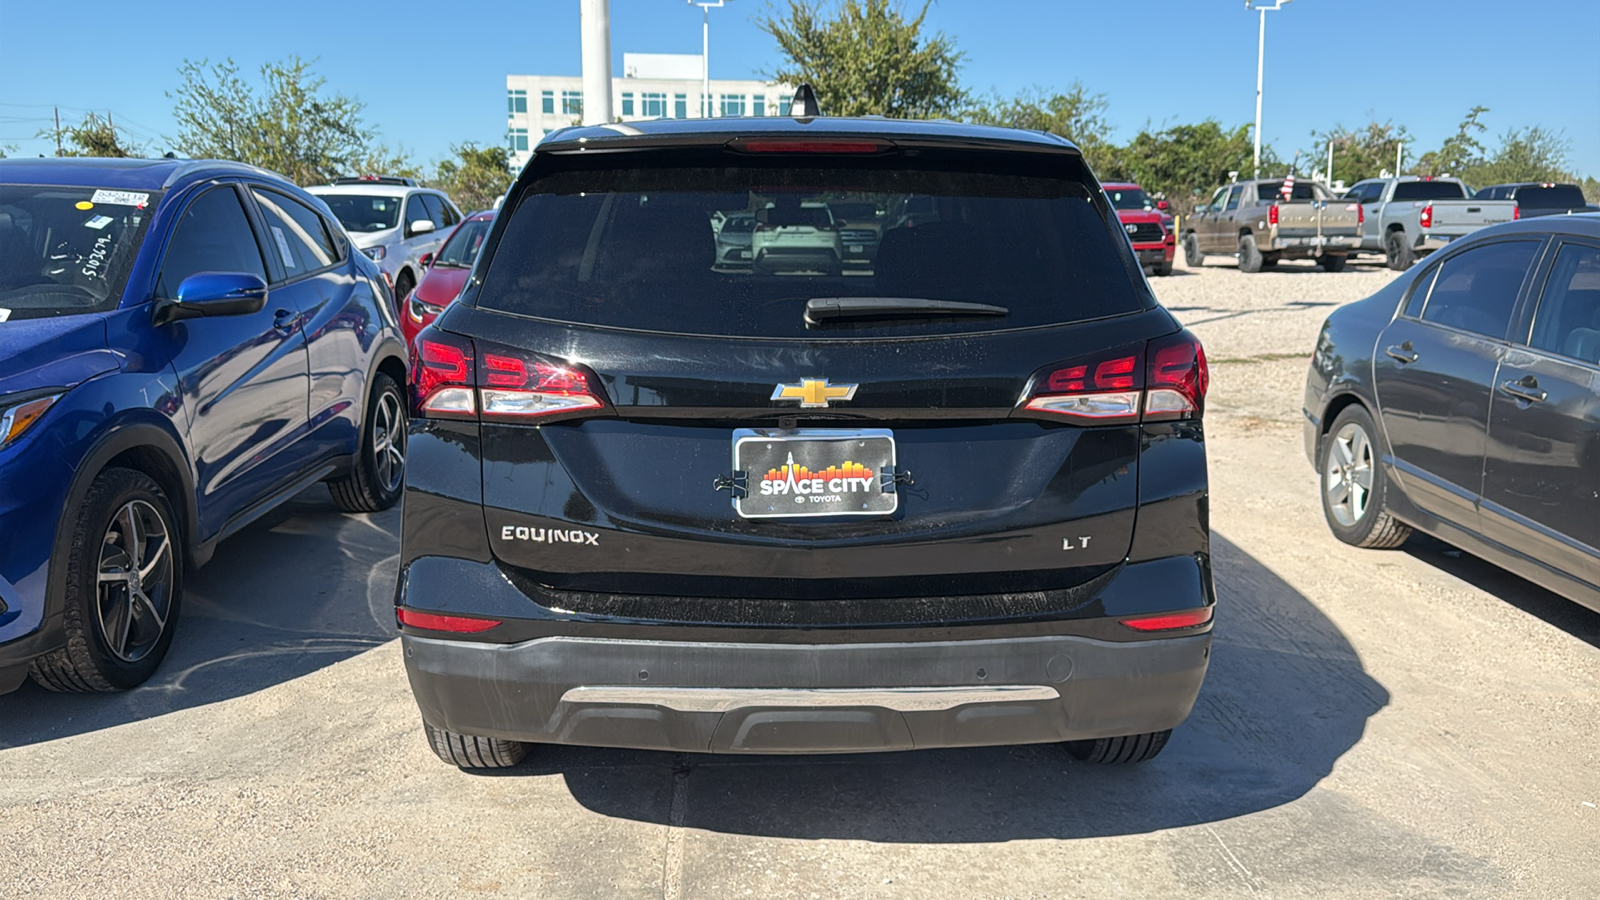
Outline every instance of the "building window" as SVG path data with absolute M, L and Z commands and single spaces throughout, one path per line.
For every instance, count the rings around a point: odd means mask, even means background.
M 745 116 L 745 94 L 722 94 L 721 100 L 720 114 L 725 117 Z
M 632 116 L 635 114 L 634 109 L 635 105 L 633 92 L 623 92 L 621 95 L 621 114 L 625 116 Z
M 654 117 L 658 118 L 667 116 L 667 95 L 663 93 L 646 93 L 641 94 L 641 115 L 648 117 Z
M 569 115 L 582 115 L 583 110 L 582 95 L 581 91 L 573 91 L 563 90 L 561 94 L 561 113 Z
M 792 102 L 792 98 L 781 98 L 778 102 L 778 115 L 783 116 L 788 116 L 791 114 Z
M 554 92 L 550 90 L 544 90 L 541 95 L 541 109 L 543 114 L 554 114 L 555 110 Z
M 688 118 L 687 103 L 687 98 L 686 94 L 674 94 L 674 117 L 680 119 L 684 119 Z
M 525 128 L 513 128 L 508 130 L 508 148 L 512 153 L 529 151 L 529 131 Z
M 752 115 L 757 116 L 766 116 L 766 97 L 762 95 L 755 95 L 753 98 L 753 106 Z
M 528 111 L 526 90 L 508 90 L 508 114 L 526 114 Z
M 546 136 L 552 133 L 556 129 L 552 128 L 544 128 L 542 134 Z

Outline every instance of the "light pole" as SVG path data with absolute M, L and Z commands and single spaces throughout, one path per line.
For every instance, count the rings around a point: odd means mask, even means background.
M 1246 8 L 1258 11 L 1260 15 L 1258 46 L 1258 65 L 1255 107 L 1255 123 L 1253 169 L 1255 179 L 1260 177 L 1259 166 L 1261 151 L 1261 119 L 1264 61 L 1265 13 L 1282 9 L 1283 5 L 1293 0 L 1277 0 L 1274 6 L 1252 6 L 1252 0 L 1245 0 Z
M 712 118 L 712 106 L 710 96 L 709 61 L 709 9 L 714 8 L 722 8 L 729 0 L 685 0 L 691 5 L 700 7 L 703 12 L 703 86 L 701 102 L 701 118 Z
M 580 13 L 583 101 L 581 124 L 588 125 L 609 124 L 613 119 L 610 42 L 609 27 L 609 0 L 581 0 Z

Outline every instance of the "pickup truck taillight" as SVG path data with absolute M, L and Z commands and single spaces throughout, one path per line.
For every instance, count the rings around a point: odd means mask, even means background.
M 1355 204 L 1358 215 L 1358 225 L 1363 225 L 1365 220 L 1364 211 L 1364 207 L 1359 203 Z
M 1052 366 L 1037 375 L 1022 410 L 1070 420 L 1082 424 L 1120 424 L 1188 418 L 1200 412 L 1208 386 L 1208 369 L 1201 343 L 1190 332 L 1184 331 L 1146 343 Z
M 1419 226 L 1425 229 L 1431 228 L 1433 223 L 1433 208 L 1431 203 L 1423 207 L 1419 217 Z
M 1520 219 L 1520 205 L 1514 206 L 1512 219 L 1515 221 Z
M 606 403 L 593 385 L 593 376 L 580 367 L 564 365 L 523 351 L 445 333 L 430 326 L 418 334 L 412 349 L 411 379 L 413 414 L 422 418 L 478 419 L 484 421 L 523 422 L 564 414 L 589 413 L 605 409 Z
M 1280 213 L 1278 204 L 1274 203 L 1269 210 L 1269 224 L 1273 226 L 1278 226 L 1280 219 Z

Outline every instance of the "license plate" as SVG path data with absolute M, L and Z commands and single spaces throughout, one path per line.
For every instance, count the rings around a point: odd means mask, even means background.
M 851 244 L 846 246 L 849 253 L 860 253 L 864 251 L 864 245 L 858 244 Z
M 898 509 L 898 493 L 892 491 L 896 454 L 893 433 L 887 429 L 774 431 L 761 429 L 739 429 L 733 432 L 733 468 L 745 475 L 745 497 L 735 496 L 733 502 L 736 513 L 743 518 L 761 518 L 848 515 L 889 515 Z M 887 471 L 890 491 L 883 490 Z

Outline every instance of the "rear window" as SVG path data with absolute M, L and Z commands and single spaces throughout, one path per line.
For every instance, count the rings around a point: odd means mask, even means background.
M 615 169 L 589 159 L 563 159 L 565 169 L 536 180 L 521 197 L 491 255 L 478 307 L 572 323 L 667 332 L 756 337 L 955 333 L 1060 324 L 1139 311 L 1148 303 L 1120 228 L 1102 214 L 1072 161 L 1008 159 L 1004 175 L 962 156 L 942 163 L 928 152 L 912 164 L 902 157 L 826 162 L 827 167 L 797 167 L 793 157 L 772 160 L 696 155 L 679 164 Z M 807 326 L 805 306 L 813 298 L 913 298 L 1005 306 L 1004 316 L 850 320 Z M 718 255 L 717 223 L 750 222 L 752 230 L 748 259 Z M 881 236 L 867 242 L 845 229 L 849 221 L 881 222 Z
M 1283 199 L 1283 181 L 1275 182 L 1262 182 L 1257 185 L 1258 200 L 1265 202 L 1270 202 Z M 1289 200 L 1309 200 L 1322 199 L 1322 195 L 1318 193 L 1315 186 L 1309 182 L 1301 181 L 1293 184 L 1290 189 Z
M 1583 209 L 1586 205 L 1586 201 L 1580 189 L 1574 185 L 1559 185 L 1550 187 L 1527 187 L 1519 189 L 1516 194 L 1516 201 L 1519 207 L 1531 209 Z
M 1392 201 L 1467 199 L 1466 189 L 1458 182 L 1436 181 L 1413 181 L 1396 183 Z

